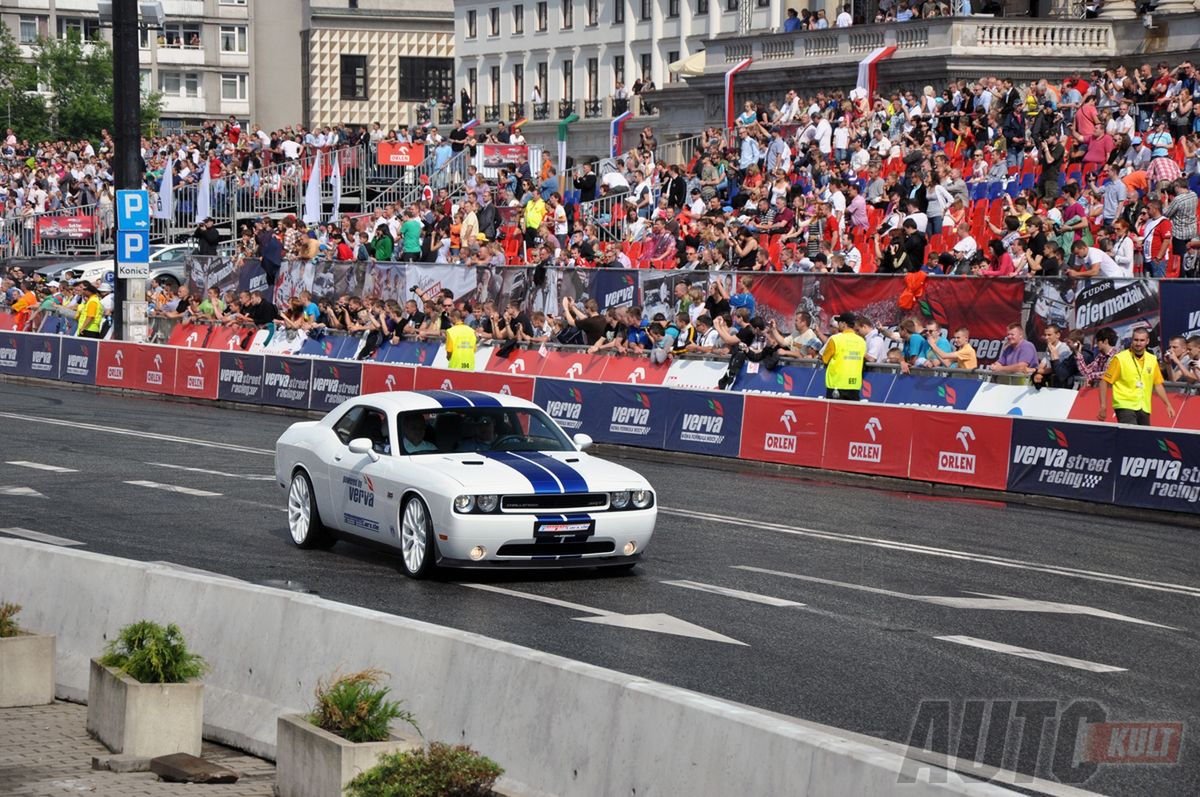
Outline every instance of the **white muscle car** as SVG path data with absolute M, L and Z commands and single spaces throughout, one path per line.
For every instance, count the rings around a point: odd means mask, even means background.
M 298 422 L 287 429 L 276 443 L 276 480 L 287 492 L 288 526 L 293 543 L 302 548 L 327 548 L 340 538 L 396 548 L 406 575 L 425 578 L 437 567 L 634 567 L 650 541 L 657 515 L 655 492 L 643 477 L 629 469 L 583 453 L 592 440 L 584 434 L 571 439 L 536 404 L 511 396 L 469 391 L 426 391 L 369 394 L 346 401 L 319 421 Z

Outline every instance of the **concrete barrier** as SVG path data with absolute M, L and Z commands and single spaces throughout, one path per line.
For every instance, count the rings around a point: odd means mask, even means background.
M 58 634 L 59 695 L 72 700 L 86 697 L 89 658 L 100 652 L 107 636 L 137 618 L 179 623 L 191 647 L 214 666 L 205 680 L 205 735 L 273 759 L 278 715 L 308 709 L 318 679 L 337 669 L 353 671 L 375 665 L 391 673 L 390 687 L 415 713 L 427 738 L 467 743 L 504 765 L 510 777 L 540 792 L 574 797 L 746 795 L 1010 795 L 1014 792 L 947 773 L 944 783 L 928 783 L 928 768 L 913 785 L 897 782 L 904 757 L 889 743 L 875 743 L 820 726 L 458 630 L 229 579 L 20 540 L 0 539 L 0 593 L 22 604 L 30 626 Z

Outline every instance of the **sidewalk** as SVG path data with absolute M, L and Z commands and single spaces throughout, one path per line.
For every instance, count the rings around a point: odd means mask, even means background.
M 270 762 L 252 757 L 230 748 L 207 742 L 203 746 L 203 757 L 239 773 L 238 783 L 223 785 L 172 784 L 160 781 L 152 772 L 116 773 L 91 769 L 92 756 L 109 754 L 108 750 L 85 731 L 87 706 L 61 702 L 46 706 L 0 709 L 0 795 L 7 797 L 60 797 L 64 795 L 87 794 L 102 797 L 172 797 L 176 795 L 202 795 L 206 797 L 269 797 L 273 794 L 275 767 Z

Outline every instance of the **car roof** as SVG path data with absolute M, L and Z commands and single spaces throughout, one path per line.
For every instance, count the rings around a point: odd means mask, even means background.
M 505 394 L 466 390 L 422 390 L 418 391 L 398 391 L 367 394 L 354 399 L 355 403 L 367 404 L 384 410 L 397 412 L 478 407 L 511 407 L 531 409 L 538 409 L 534 403 L 511 395 Z

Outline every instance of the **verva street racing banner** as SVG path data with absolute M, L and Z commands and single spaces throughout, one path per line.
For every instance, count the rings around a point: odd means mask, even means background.
M 1113 503 L 1115 475 L 1114 453 L 1118 451 L 1115 425 L 1059 423 L 1016 418 L 1013 423 L 1009 460 L 1008 487 L 1010 491 L 1094 501 L 1104 503 Z
M 1151 430 L 1122 426 L 1117 429 L 1117 450 L 1120 454 L 1117 471 L 1114 502 L 1122 506 L 1136 506 L 1161 510 L 1200 513 L 1200 434 Z

